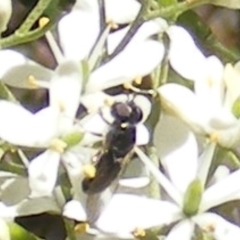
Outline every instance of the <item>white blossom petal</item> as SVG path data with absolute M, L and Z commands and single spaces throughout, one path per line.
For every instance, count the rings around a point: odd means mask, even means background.
M 200 71 L 205 72 L 205 76 L 201 79 L 200 80 L 195 82 L 194 87 L 196 96 L 205 108 L 209 109 L 210 112 L 221 108 L 223 103 L 224 90 L 223 73 L 224 68 L 222 63 L 216 56 L 212 56 L 207 58 L 206 59 L 204 68 Z
M 63 49 L 65 57 L 69 59 L 82 60 L 88 56 L 96 40 L 100 30 L 99 10 L 97 1 L 90 1 L 85 0 L 81 1 L 78 1 L 74 8 L 69 14 L 62 18 L 58 25 L 59 32 L 61 45 Z
M 35 79 L 44 81 L 48 81 L 51 79 L 53 72 L 52 70 L 46 68 L 41 65 L 34 62 L 27 58 L 23 55 L 15 51 L 9 50 L 1 50 L 0 55 L 0 66 L 1 64 L 0 75 L 1 81 L 9 85 L 20 88 L 35 88 L 35 86 L 30 84 L 29 83 L 29 76 L 33 76 Z
M 70 150 L 63 154 L 62 158 L 62 162 L 67 172 L 67 174 L 71 183 L 72 189 L 73 198 L 75 199 L 84 200 L 86 196 L 83 193 L 81 185 L 81 181 L 82 181 L 84 177 L 83 170 L 83 165 L 90 162 L 91 156 L 87 149 L 81 148 L 83 149 L 78 148 L 79 152 L 78 154 Z
M 0 112 L 2 117 L 0 119 L 0 137 L 5 140 L 13 144 L 24 146 L 45 146 L 55 133 L 56 131 L 57 120 L 58 116 L 54 113 L 52 108 L 46 108 L 40 111 L 35 115 L 25 109 L 19 105 L 14 103 L 2 100 L 0 103 Z
M 67 202 L 65 206 L 64 207 L 63 212 L 63 216 L 67 217 L 68 218 L 73 219 L 77 221 L 86 221 L 87 219 L 86 211 L 85 210 L 79 201 L 75 200 L 70 200 L 72 201 Z
M 51 196 L 54 187 L 56 183 L 58 171 L 58 169 L 60 161 L 60 154 L 57 152 L 52 150 L 48 150 L 38 156 L 34 159 L 32 161 L 29 166 L 28 170 L 29 178 L 29 185 L 31 189 L 31 197 L 50 196 Z
M 61 206 L 58 206 L 57 202 L 52 198 L 44 197 L 46 198 L 41 198 L 27 199 L 23 201 L 16 205 L 17 209 L 17 212 L 18 216 L 27 216 L 31 215 L 38 214 L 51 211 L 52 212 L 56 213 L 60 213 L 61 211 Z
M 71 126 L 74 120 L 77 109 L 79 105 L 82 85 L 82 70 L 80 65 L 76 62 L 71 61 L 67 61 L 58 66 L 55 77 L 51 80 L 50 85 L 50 105 L 60 110 L 63 116 L 62 116 L 60 124 L 60 131 L 68 130 L 69 126 Z
M 134 20 L 136 17 L 139 11 L 141 6 L 139 2 L 135 0 L 123 0 L 119 1 L 111 0 L 105 0 L 105 5 L 106 17 L 107 21 L 110 21 L 121 24 L 128 23 Z
M 159 122 L 156 127 L 154 135 L 154 142 L 158 152 L 158 154 L 164 167 L 167 171 L 174 185 L 183 193 L 191 182 L 196 177 L 198 162 L 198 148 L 196 140 L 193 134 L 188 130 L 184 124 L 177 119 L 170 116 L 165 115 Z
M 152 72 L 157 66 L 161 61 L 163 57 L 164 49 L 162 44 L 156 41 L 150 40 L 140 43 L 136 43 L 136 45 L 129 47 L 127 47 L 114 58 L 109 62 L 102 66 L 97 69 L 91 74 L 86 87 L 86 92 L 88 93 L 119 85 L 124 83 L 129 82 L 136 78 L 140 76 L 144 76 Z
M 151 36 L 158 33 L 164 32 L 167 28 L 168 27 L 167 23 L 164 19 L 158 18 L 157 19 L 149 21 L 146 22 L 141 25 L 134 35 L 131 40 L 126 47 L 134 46 L 137 43 L 143 42 Z M 108 44 L 107 49 L 108 47 L 108 53 L 111 54 L 120 43 L 124 37 L 125 37 L 128 32 L 130 28 L 130 26 L 128 26 L 109 35 L 107 42 Z
M 0 239 L 3 240 L 11 240 L 11 238 L 9 228 L 5 221 L 0 218 Z
M 180 118 L 188 124 L 196 131 L 201 133 L 205 133 L 205 128 L 207 128 L 208 124 L 209 117 L 205 111 L 205 109 L 198 100 L 195 94 L 189 89 L 185 87 L 178 84 L 173 83 L 169 83 L 162 86 L 158 89 L 161 99 L 161 101 L 165 109 L 171 114 L 173 114 Z
M 229 240 L 229 239 L 233 240 L 237 240 L 239 239 L 240 229 L 238 226 L 231 223 L 227 221 L 223 218 L 216 214 L 212 213 L 205 213 L 194 217 L 194 220 L 203 230 L 208 231 L 213 234 L 214 239 L 219 240 Z
M 121 176 L 121 180 L 120 178 L 119 183 L 122 187 L 123 186 L 134 188 L 139 188 L 144 187 L 149 184 L 150 180 L 150 175 L 146 167 L 138 158 L 133 158 L 128 164 L 125 171 L 124 172 Z
M 231 109 L 234 103 L 240 95 L 240 84 L 239 80 L 240 72 L 240 64 L 239 62 L 235 64 L 234 67 L 231 64 L 227 64 L 224 69 L 224 73 L 223 75 L 224 81 L 226 85 L 227 91 L 226 90 L 226 95 L 224 103 L 224 106 L 229 109 Z
M 10 0 L 3 0 L 5 1 L 1 1 L 0 6 L 0 34 L 6 30 L 11 16 L 12 14 L 12 1 Z
M 213 185 L 206 189 L 203 195 L 202 199 L 202 203 L 200 207 L 201 211 L 204 211 L 211 208 L 211 207 L 220 205 L 221 204 L 232 200 L 239 199 L 239 195 L 240 189 L 239 185 L 235 183 L 240 182 L 240 170 L 236 170 L 236 171 L 232 173 L 222 180 Z
M 170 232 L 165 239 L 166 240 L 178 240 L 180 235 L 181 237 L 181 239 L 187 240 L 191 240 L 193 236 L 194 232 L 194 224 L 191 220 L 187 219 L 188 220 L 184 220 L 177 224 L 172 228 Z
M 111 200 L 109 204 L 103 212 L 98 220 L 97 219 L 96 226 L 102 231 L 122 235 L 133 232 L 137 227 L 145 229 L 156 226 L 160 226 L 163 224 L 168 224 L 173 222 L 179 219 L 181 215 L 177 206 L 170 203 L 146 198 L 133 195 L 121 194 L 115 194 Z
M 17 216 L 16 206 L 8 206 L 1 202 L 0 203 L 0 219 L 2 218 L 6 220 L 13 220 L 13 218 Z
M 202 78 L 202 70 L 204 69 L 205 57 L 198 48 L 195 43 L 191 35 L 183 28 L 179 26 L 174 26 L 169 27 L 167 31 L 170 39 L 170 47 L 169 58 L 171 65 L 175 71 L 181 75 L 185 78 L 195 81 Z
M 149 131 L 146 126 L 145 126 L 142 124 L 138 124 L 136 127 L 136 145 L 139 146 L 148 144 L 150 140 L 150 135 Z
M 6 180 L 6 181 L 4 184 L 8 185 L 4 187 L 1 184 L 1 201 L 5 203 L 7 205 L 14 205 L 20 202 L 28 197 L 30 192 L 29 183 L 27 178 L 19 176 L 17 176 L 17 177 Z

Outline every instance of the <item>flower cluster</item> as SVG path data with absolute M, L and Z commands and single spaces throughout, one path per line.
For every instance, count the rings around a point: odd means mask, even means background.
M 239 79 L 240 75 L 239 64 L 225 64 L 216 56 L 205 56 L 197 46 L 193 38 L 186 29 L 178 25 L 170 24 L 166 19 L 158 17 L 144 18 L 142 14 L 152 13 L 159 8 L 157 1 L 153 1 L 149 4 L 134 0 L 77 0 L 69 13 L 62 17 L 57 24 L 57 29 L 46 31 L 44 35 L 57 65 L 53 70 L 29 59 L 26 55 L 11 49 L 0 49 L 0 89 L 0 133 L 2 158 L 0 165 L 0 239 L 11 239 L 13 232 L 10 227 L 16 218 L 46 213 L 59 216 L 65 220 L 65 231 L 68 239 L 85 238 L 123 239 L 148 238 L 148 234 L 153 234 L 155 238 L 173 240 L 181 238 L 185 240 L 195 239 L 215 239 L 219 240 L 238 239 L 240 230 L 236 205 L 232 204 L 227 216 L 221 213 L 221 205 L 239 201 L 240 195 L 240 166 L 233 165 L 240 141 L 239 103 L 240 91 Z M 34 112 L 17 99 L 10 91 L 11 87 L 33 91 L 44 89 L 47 93 L 47 105 Z M 5 31 L 10 18 L 12 9 L 10 0 L 0 2 L 0 33 Z M 41 16 L 38 29 L 44 30 L 51 20 Z M 216 5 L 226 6 L 220 1 L 214 1 Z M 54 34 L 54 30 L 58 32 L 58 40 Z M 190 6 L 192 1 L 186 1 Z

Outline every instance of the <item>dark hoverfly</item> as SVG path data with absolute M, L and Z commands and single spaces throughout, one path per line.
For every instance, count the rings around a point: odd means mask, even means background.
M 143 113 L 141 109 L 132 100 L 127 102 L 118 102 L 114 103 L 111 107 L 111 114 L 114 120 L 112 124 L 110 125 L 110 129 L 106 135 L 104 146 L 103 150 L 97 155 L 97 159 L 95 164 L 96 172 L 94 178 L 84 178 L 82 182 L 82 188 L 84 192 L 88 194 L 92 194 L 99 193 L 106 189 L 118 176 L 122 169 L 122 165 L 124 164 L 126 156 L 131 153 L 135 145 L 136 141 L 136 125 L 143 120 Z

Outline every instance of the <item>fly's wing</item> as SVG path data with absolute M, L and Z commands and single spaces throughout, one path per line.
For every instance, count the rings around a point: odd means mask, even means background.
M 102 154 L 97 162 L 95 166 L 96 168 L 96 173 L 95 177 L 91 179 L 87 178 L 83 179 L 82 184 L 83 191 L 88 194 L 94 194 L 102 192 L 105 189 L 111 184 L 113 180 L 117 177 L 121 170 L 121 162 L 119 161 L 115 161 L 113 153 L 111 150 L 108 150 Z

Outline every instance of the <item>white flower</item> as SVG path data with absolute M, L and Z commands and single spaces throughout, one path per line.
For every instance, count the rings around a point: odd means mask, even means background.
M 164 48 L 162 43 L 151 39 L 153 35 L 164 31 L 166 27 L 166 22 L 161 19 L 156 19 L 145 23 L 140 27 L 131 40 L 119 54 L 108 62 L 97 68 L 93 71 L 97 60 L 103 53 L 103 47 L 108 40 L 109 53 L 113 52 L 126 34 L 129 27 L 115 33 L 109 34 L 110 24 L 104 32 L 100 32 L 99 15 L 99 8 L 97 0 L 88 1 L 78 1 L 69 14 L 62 18 L 58 25 L 60 42 L 64 53 L 62 54 L 50 33 L 45 33 L 58 64 L 67 59 L 73 59 L 78 63 L 83 60 L 87 60 L 91 72 L 86 87 L 86 92 L 92 92 L 97 91 L 131 81 L 137 77 L 149 74 L 161 61 L 163 56 Z M 47 81 L 51 79 L 52 71 L 24 57 L 20 54 L 16 52 L 8 50 L 4 50 L 0 52 L 0 62 L 3 66 L 0 71 L 0 76 L 3 82 L 18 87 L 31 87 L 28 80 L 30 76 L 34 76 L 35 79 L 40 80 Z M 134 19 L 139 10 L 139 3 L 135 0 L 127 1 L 114 1 L 114 9 L 110 0 L 106 2 L 106 11 L 112 21 L 127 22 Z M 114 19 L 114 14 L 118 8 L 122 10 L 117 19 Z M 97 38 L 101 33 L 100 40 L 96 43 Z M 122 7 L 127 4 L 127 11 Z M 86 29 L 86 22 L 88 26 Z
M 2 0 L 0 3 L 0 34 L 6 30 L 12 13 L 12 1 L 10 0 Z
M 6 101 L 0 101 L 0 111 L 3 116 L 0 121 L 0 137 L 4 140 L 12 144 L 30 147 L 46 148 L 48 149 L 32 160 L 28 168 L 30 186 L 32 191 L 32 196 L 39 196 L 50 195 L 55 185 L 57 177 L 59 163 L 61 159 L 67 170 L 71 168 L 67 167 L 73 165 L 81 172 L 82 159 L 84 156 L 79 149 L 78 155 L 65 149 L 67 144 L 59 139 L 75 131 L 75 115 L 80 101 L 80 97 L 82 82 L 82 77 L 81 68 L 73 62 L 67 61 L 58 67 L 50 82 L 49 96 L 50 100 L 49 106 L 34 114 L 25 109 L 20 105 Z M 71 180 L 71 172 L 68 172 L 70 178 Z
M 240 95 L 239 85 L 238 80 L 240 75 L 239 70 L 239 64 L 236 64 L 234 68 L 229 64 L 224 67 L 220 60 L 213 56 L 207 58 L 203 56 L 199 50 L 196 47 L 191 56 L 181 55 L 181 58 L 174 55 L 173 58 L 175 62 L 175 68 L 180 75 L 194 82 L 194 92 L 186 87 L 173 83 L 163 85 L 158 89 L 163 105 L 168 112 L 179 117 L 191 127 L 196 132 L 203 135 L 207 135 L 224 147 L 234 147 L 240 142 L 240 123 L 237 117 L 234 116 L 233 112 L 233 108 Z
M 166 239 L 171 240 L 179 239 L 179 236 L 185 240 L 191 239 L 194 234 L 194 224 L 198 225 L 202 230 L 211 233 L 215 239 L 238 239 L 240 228 L 224 219 L 224 218 L 213 212 L 207 212 L 210 208 L 217 206 L 228 201 L 239 199 L 239 192 L 240 188 L 238 184 L 240 177 L 240 169 L 234 172 L 216 182 L 211 186 L 205 187 L 207 177 L 215 146 L 214 143 L 209 144 L 199 157 L 197 144 L 194 136 L 179 120 L 168 117 L 164 120 L 160 121 L 160 125 L 158 125 L 155 137 L 155 143 L 165 170 L 170 178 L 170 181 L 151 163 L 146 155 L 138 149 L 136 151 L 140 158 L 146 163 L 151 171 L 173 201 L 156 200 L 127 194 L 116 194 L 95 224 L 102 233 L 126 238 L 131 236 L 131 233 L 138 228 L 144 229 L 157 226 L 161 226 L 166 224 L 175 223 L 174 227 L 170 231 Z M 191 187 L 195 190 L 195 195 L 190 191 Z M 185 195 L 187 190 L 191 197 Z M 205 189 L 202 193 L 201 186 Z
M 33 215 L 42 213 L 50 211 L 55 214 L 60 214 L 63 202 L 59 201 L 61 199 L 60 195 L 56 192 L 54 196 L 50 197 L 37 198 L 33 199 L 29 199 L 28 197 L 30 189 L 28 187 L 28 179 L 18 176 L 13 176 L 5 181 L 1 185 L 1 191 L 0 196 L 1 194 L 0 211 L 0 239 L 4 240 L 6 239 L 10 239 L 10 234 L 8 225 L 14 223 L 14 218 L 17 217 Z M 1 179 L 2 183 L 2 177 L 8 174 L 1 171 L 0 173 Z

